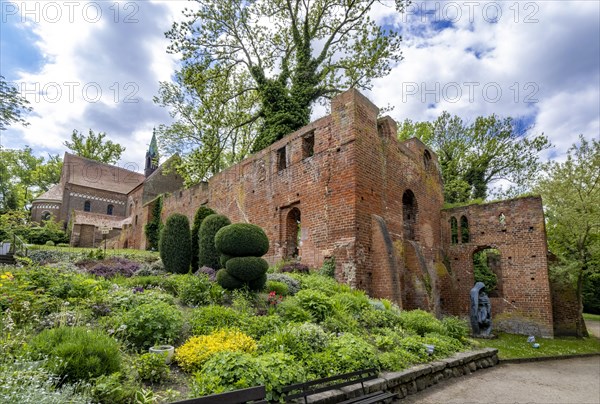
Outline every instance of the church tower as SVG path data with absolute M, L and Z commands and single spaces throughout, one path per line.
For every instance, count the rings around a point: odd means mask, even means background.
M 144 173 L 147 178 L 149 176 L 158 168 L 159 158 L 157 143 L 155 134 L 155 130 L 153 130 L 153 135 L 147 153 L 146 151 L 146 156 L 145 169 Z

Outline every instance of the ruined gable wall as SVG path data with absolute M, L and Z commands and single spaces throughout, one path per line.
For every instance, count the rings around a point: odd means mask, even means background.
M 491 297 L 494 328 L 512 332 L 545 336 L 553 336 L 552 306 L 548 276 L 546 235 L 541 197 L 525 197 L 507 201 L 447 209 L 442 212 L 443 233 L 443 242 L 452 274 L 452 283 L 442 291 L 442 308 L 446 313 L 465 316 L 469 314 L 469 292 L 473 285 L 473 253 L 487 247 L 498 249 L 501 255 L 500 260 L 502 283 L 502 292 L 499 297 Z M 466 243 L 451 244 L 450 223 L 451 216 L 459 221 L 463 215 L 467 217 L 469 224 L 470 241 Z M 500 214 L 504 214 L 504 225 L 500 220 Z
M 191 221 L 198 206 L 205 205 L 230 218 L 232 222 L 249 222 L 262 226 L 272 244 L 265 258 L 273 264 L 291 253 L 290 239 L 296 236 L 290 233 L 288 216 L 293 208 L 299 209 L 301 216 L 301 243 L 299 254 L 303 263 L 315 267 L 321 266 L 326 257 L 335 256 L 339 268 L 355 259 L 354 250 L 355 173 L 354 146 L 354 128 L 356 104 L 353 97 L 345 94 L 359 94 L 353 90 L 336 97 L 332 102 L 332 114 L 316 121 L 278 141 L 269 147 L 212 177 L 206 186 L 201 184 L 165 197 L 163 207 L 163 220 L 173 212 L 186 214 Z M 303 151 L 304 137 L 314 135 L 314 154 L 308 158 Z M 286 168 L 279 167 L 278 153 L 285 148 Z
M 440 241 L 439 220 L 443 199 L 441 179 L 435 154 L 430 152 L 427 167 L 423 157 L 427 147 L 415 139 L 404 142 L 397 141 L 397 126 L 391 118 L 383 118 L 376 121 L 376 109 L 368 125 L 357 136 L 357 235 L 358 239 L 357 250 L 364 254 L 364 259 L 358 271 L 361 275 L 358 286 L 367 290 L 373 295 L 390 299 L 407 309 L 418 308 L 437 311 L 437 265 L 441 260 L 439 250 Z M 413 192 L 416 205 L 416 220 L 413 226 L 414 238 L 410 243 L 405 236 L 402 198 L 407 189 Z

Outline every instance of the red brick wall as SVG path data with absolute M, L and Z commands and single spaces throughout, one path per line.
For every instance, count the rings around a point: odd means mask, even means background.
M 480 205 L 473 205 L 444 210 L 442 214 L 442 230 L 444 247 L 451 267 L 452 275 L 442 291 L 442 311 L 463 316 L 469 312 L 469 291 L 473 285 L 473 253 L 487 247 L 498 249 L 500 253 L 500 267 L 502 287 L 502 297 L 491 298 L 494 328 L 518 333 L 548 336 L 553 336 L 552 305 L 548 275 L 546 237 L 541 197 L 526 197 L 507 201 Z M 468 218 L 470 231 L 470 240 L 466 243 L 451 244 L 449 219 L 454 216 L 459 222 L 463 215 Z M 500 214 L 504 214 L 504 225 L 500 221 Z

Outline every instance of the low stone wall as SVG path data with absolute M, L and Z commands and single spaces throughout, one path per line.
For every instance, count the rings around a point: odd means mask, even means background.
M 459 353 L 449 358 L 414 367 L 401 372 L 383 372 L 379 378 L 366 382 L 365 386 L 367 393 L 384 390 L 399 393 L 398 400 L 425 389 L 439 382 L 450 378 L 463 376 L 484 368 L 495 366 L 498 362 L 498 349 L 486 348 L 479 350 Z M 308 403 L 334 404 L 363 394 L 360 383 L 338 389 L 310 396 Z

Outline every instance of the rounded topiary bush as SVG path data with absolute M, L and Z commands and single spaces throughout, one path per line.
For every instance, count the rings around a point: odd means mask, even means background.
M 232 290 L 241 288 L 244 286 L 244 282 L 234 277 L 228 273 L 225 269 L 220 269 L 217 273 L 216 277 L 219 284 L 225 289 Z
M 192 256 L 191 261 L 192 267 L 194 271 L 200 268 L 199 261 L 199 232 L 201 225 L 205 218 L 211 215 L 216 213 L 212 209 L 202 206 L 198 208 L 195 214 L 193 223 L 191 231 L 192 249 Z
M 174 273 L 185 273 L 189 272 L 191 259 L 191 236 L 190 232 L 189 221 L 185 215 L 175 213 L 169 216 L 161 233 L 159 244 L 160 256 L 166 271 Z
M 65 382 L 73 382 L 91 379 L 103 375 L 107 375 L 119 371 L 121 362 L 119 347 L 116 341 L 104 332 L 97 330 L 90 330 L 84 327 L 59 327 L 45 330 L 33 338 L 29 346 L 32 352 L 49 358 L 47 365 L 52 372 L 62 377 Z
M 266 273 L 255 279 L 248 282 L 248 286 L 250 290 L 257 291 L 261 291 L 265 288 L 267 280 L 267 276 Z
M 226 263 L 226 268 L 228 273 L 236 278 L 245 282 L 249 282 L 261 277 L 265 274 L 268 269 L 268 264 L 264 259 L 257 257 L 249 256 L 247 257 L 237 257 L 229 259 Z
M 215 245 L 218 251 L 224 254 L 237 257 L 246 257 L 248 256 L 259 257 L 267 253 L 269 246 L 269 241 L 263 229 L 259 226 L 247 223 L 236 223 L 225 227 L 219 230 L 215 236 Z
M 221 254 L 220 257 L 220 263 L 222 268 L 225 268 L 226 266 L 227 261 L 232 258 L 233 258 L 232 256 L 224 254 Z
M 206 217 L 200 227 L 198 235 L 199 251 L 198 255 L 199 261 L 199 266 L 206 266 L 212 268 L 220 268 L 220 255 L 215 246 L 215 236 L 218 231 L 231 223 L 229 219 L 226 216 L 214 214 Z

